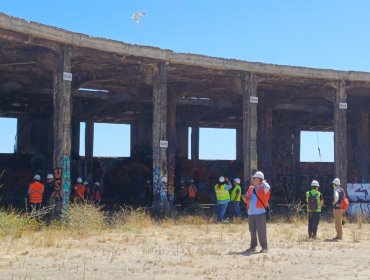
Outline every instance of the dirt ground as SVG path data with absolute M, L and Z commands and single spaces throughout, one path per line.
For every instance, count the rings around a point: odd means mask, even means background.
M 0 279 L 146 279 L 323 279 L 370 279 L 370 224 L 345 224 L 344 229 L 344 240 L 335 243 L 326 240 L 335 236 L 334 225 L 324 222 L 320 223 L 318 240 L 307 240 L 307 225 L 303 223 L 280 223 L 268 224 L 269 253 L 265 254 L 244 255 L 243 251 L 249 246 L 249 235 L 246 221 L 239 224 L 204 224 L 176 225 L 168 223 L 157 226 L 118 230 L 107 230 L 94 234 L 82 234 L 51 230 L 31 233 L 20 238 L 4 237 L 0 239 Z

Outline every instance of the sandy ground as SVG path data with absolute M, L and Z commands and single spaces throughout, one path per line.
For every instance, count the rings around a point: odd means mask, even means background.
M 268 224 L 269 253 L 265 254 L 256 253 L 248 256 L 241 253 L 249 246 L 249 236 L 247 223 L 237 224 L 165 225 L 148 227 L 140 229 L 111 230 L 89 235 L 75 234 L 50 231 L 36 232 L 20 238 L 4 237 L 0 239 L 0 279 L 163 279 L 370 279 L 370 224 L 346 224 L 344 228 L 344 240 L 336 243 L 325 240 L 334 237 L 334 226 L 325 222 L 320 224 L 318 241 L 307 240 L 305 223 L 293 224 Z

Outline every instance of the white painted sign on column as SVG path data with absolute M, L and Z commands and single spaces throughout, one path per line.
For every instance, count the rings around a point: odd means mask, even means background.
M 168 148 L 168 141 L 164 140 L 160 140 L 160 148 Z
M 72 73 L 67 72 L 63 72 L 63 80 L 68 81 L 72 81 Z
M 250 103 L 256 103 L 257 105 L 258 101 L 258 97 L 254 96 L 250 96 Z
M 347 109 L 347 103 L 339 103 L 339 109 Z

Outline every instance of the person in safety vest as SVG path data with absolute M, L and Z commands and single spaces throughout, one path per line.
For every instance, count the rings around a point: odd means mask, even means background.
M 74 202 L 80 202 L 84 201 L 85 197 L 85 194 L 86 188 L 82 183 L 82 178 L 78 177 L 80 178 L 77 178 L 77 184 L 73 186 L 74 190 Z
M 225 181 L 226 179 L 229 183 L 228 179 L 223 176 L 222 176 L 220 177 L 219 178 L 219 182 L 214 186 L 214 190 L 216 195 L 217 203 L 217 218 L 219 222 L 223 222 L 224 218 L 228 205 L 230 201 L 230 196 L 229 191 L 231 188 L 230 183 L 225 185 Z
M 233 188 L 232 188 L 230 193 L 231 209 L 231 213 L 232 217 L 241 217 L 240 209 L 241 191 L 240 180 L 239 178 L 235 178 L 233 181 Z
M 197 189 L 195 185 L 194 186 L 194 181 L 195 180 L 191 179 L 189 180 L 189 184 L 187 188 L 188 198 L 189 203 L 191 204 L 195 202 L 197 193 Z
M 314 238 L 312 239 L 316 239 L 318 226 L 320 220 L 321 208 L 323 206 L 324 202 L 322 194 L 318 191 L 319 187 L 319 183 L 316 179 L 311 182 L 311 190 L 306 192 L 307 211 L 308 213 L 308 231 L 309 239 Z
M 258 239 L 262 249 L 259 253 L 267 253 L 268 251 L 267 237 L 266 220 L 266 207 L 268 207 L 269 200 L 270 196 L 270 186 L 264 178 L 264 174 L 260 171 L 257 171 L 252 178 L 252 183 L 243 199 L 246 203 L 248 211 L 248 220 L 249 230 L 251 238 L 250 247 L 246 251 L 246 253 L 251 253 L 256 252 L 257 242 L 257 232 L 258 234 Z
M 332 182 L 333 190 L 334 188 L 333 199 L 333 203 L 332 201 L 333 207 L 333 213 L 335 225 L 336 235 L 337 236 L 332 239 L 336 241 L 343 239 L 343 231 L 342 226 L 344 210 L 340 209 L 339 204 L 340 206 L 340 204 L 344 198 L 344 189 L 340 187 L 341 183 L 339 178 L 335 178 Z
M 38 210 L 42 207 L 41 206 L 43 200 L 44 186 L 41 182 L 41 176 L 38 174 L 37 173 L 34 177 L 34 182 L 29 185 L 28 195 L 29 197 L 29 204 L 31 208 L 31 210 Z
M 94 203 L 100 204 L 98 203 L 100 203 L 102 198 L 101 193 L 100 184 L 99 182 L 95 182 L 94 184 L 93 195 L 93 199 Z

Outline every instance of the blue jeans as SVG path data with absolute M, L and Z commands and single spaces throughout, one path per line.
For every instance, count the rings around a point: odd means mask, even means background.
M 231 202 L 231 211 L 232 217 L 239 217 L 241 216 L 240 207 L 240 201 L 233 201 L 235 202 Z
M 222 222 L 224 219 L 225 214 L 227 209 L 228 203 L 224 203 L 226 204 L 218 204 L 217 207 L 217 217 L 218 221 Z

